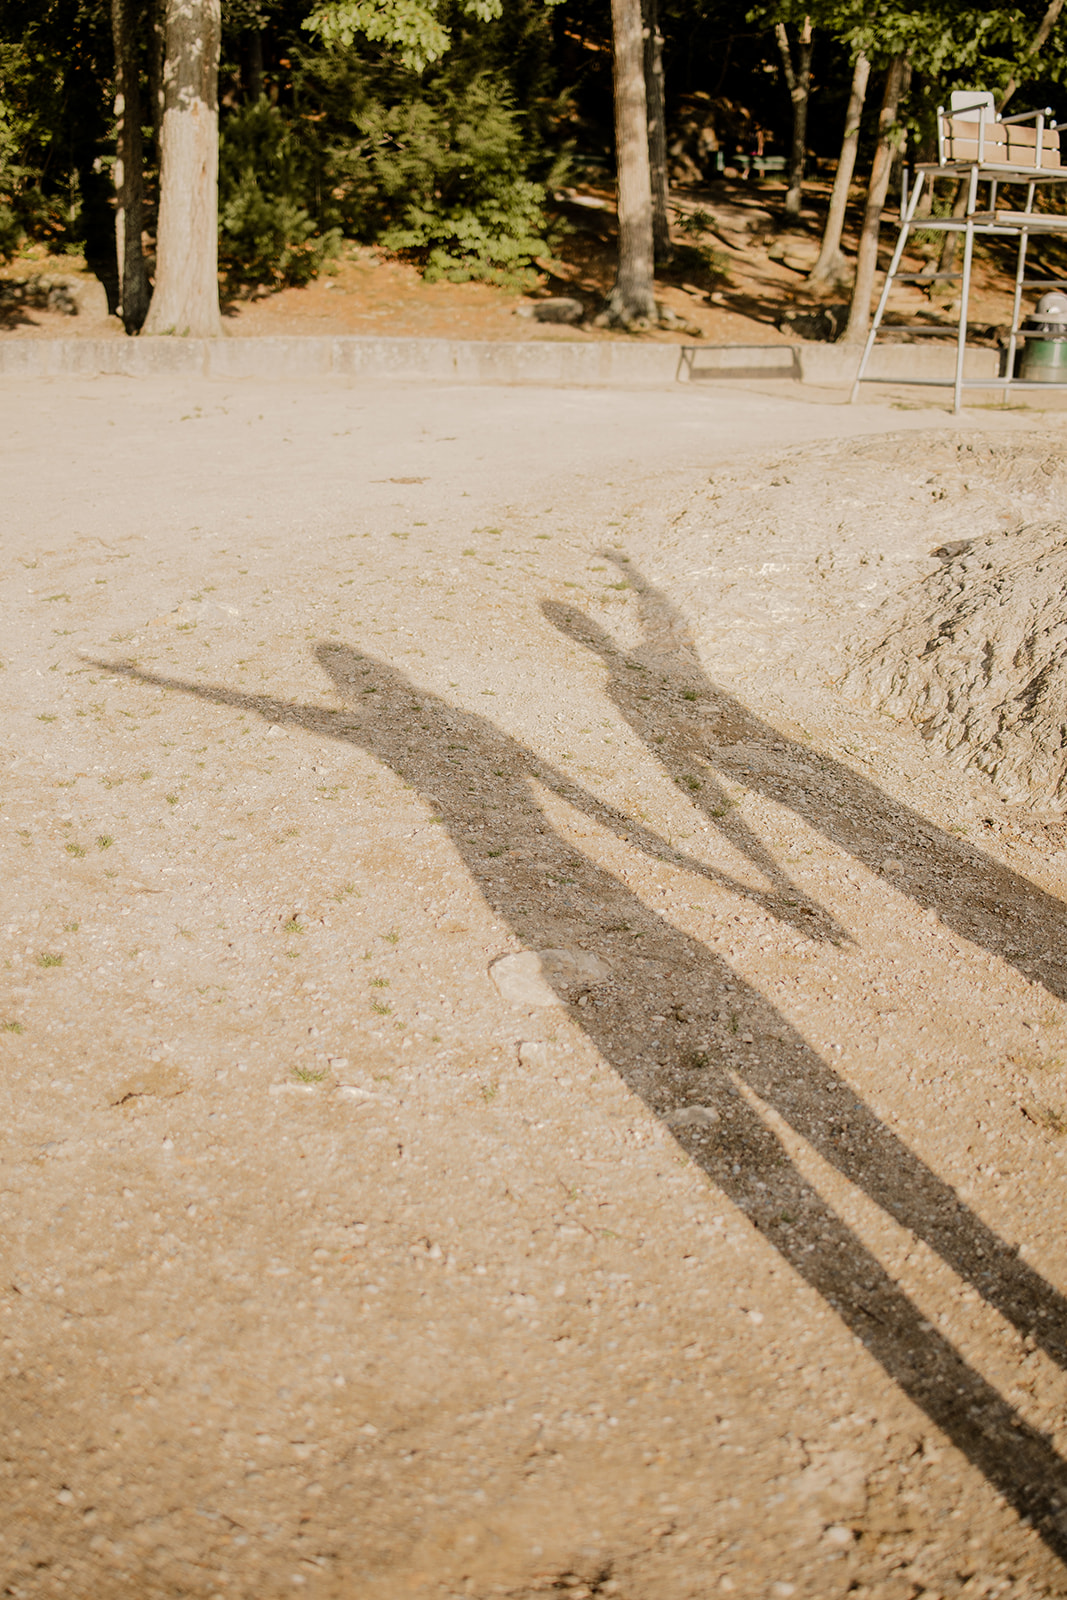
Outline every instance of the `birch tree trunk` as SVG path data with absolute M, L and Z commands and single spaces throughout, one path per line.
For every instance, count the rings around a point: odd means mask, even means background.
M 220 41 L 220 0 L 166 0 L 161 171 L 156 283 L 144 333 L 212 337 L 221 333 L 218 281 L 218 81 Z
M 861 51 L 855 62 L 841 148 L 819 255 L 808 281 L 812 288 L 826 287 L 838 282 L 844 274 L 845 262 L 841 250 L 841 242 L 850 188 L 855 166 L 861 122 L 870 70 L 869 59 Z
M 806 129 L 810 89 L 812 46 L 812 30 L 810 17 L 805 16 L 799 39 L 796 68 L 794 68 L 787 30 L 784 23 L 777 24 L 775 30 L 784 72 L 792 103 L 792 131 L 789 186 L 784 208 L 787 217 L 796 217 L 800 215 L 806 160 Z
M 901 52 L 890 59 L 879 119 L 878 135 L 857 259 L 856 274 L 848 322 L 844 336 L 846 342 L 862 341 L 866 336 L 870 321 L 871 299 L 877 267 L 880 220 L 887 195 L 896 139 L 898 110 L 904 80 L 906 57 Z
M 116 238 L 116 259 L 119 287 L 119 312 L 127 334 L 137 334 L 145 319 L 151 293 L 143 250 L 144 202 L 141 77 L 134 0 L 112 0 L 111 15 L 115 62 L 116 159 L 114 173 L 116 196 L 115 226 Z
M 644 71 L 646 91 L 653 218 L 654 259 L 657 265 L 669 263 L 672 255 L 668 206 L 669 194 L 665 116 L 665 98 L 663 56 L 663 37 L 659 21 L 659 0 L 642 0 L 644 28 Z
M 617 174 L 619 258 L 617 277 L 607 304 L 607 319 L 623 325 L 646 325 L 656 321 L 652 205 L 641 0 L 612 0 L 615 119 Z

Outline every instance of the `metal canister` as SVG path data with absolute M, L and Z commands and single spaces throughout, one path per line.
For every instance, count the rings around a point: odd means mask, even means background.
M 1020 359 L 1018 377 L 1029 382 L 1067 383 L 1067 294 L 1056 291 L 1042 296 L 1033 314 L 1024 325 L 1026 337 Z

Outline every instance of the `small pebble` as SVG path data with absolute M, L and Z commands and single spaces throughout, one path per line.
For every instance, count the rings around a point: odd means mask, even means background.
M 713 1108 L 697 1104 L 693 1104 L 671 1111 L 664 1119 L 672 1129 L 692 1127 L 708 1127 L 720 1122 L 719 1113 Z

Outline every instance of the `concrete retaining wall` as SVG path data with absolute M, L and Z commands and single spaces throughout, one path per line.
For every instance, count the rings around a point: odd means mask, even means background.
M 723 382 L 780 378 L 831 387 L 848 387 L 855 375 L 860 355 L 852 348 L 820 344 L 688 347 L 630 341 L 477 341 L 405 338 L 299 336 L 205 340 L 170 338 L 34 340 L 0 338 L 0 378 L 97 375 L 304 379 L 334 374 L 360 379 L 507 385 L 660 387 L 680 381 Z M 887 345 L 875 350 L 870 374 L 888 378 L 951 378 L 956 354 L 951 346 Z M 967 353 L 966 375 L 971 378 L 996 376 L 997 353 L 976 349 Z

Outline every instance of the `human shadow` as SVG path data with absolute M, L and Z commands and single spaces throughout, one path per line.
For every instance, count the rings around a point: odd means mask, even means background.
M 578 994 L 560 975 L 549 976 L 573 1019 L 623 1079 L 660 1116 L 695 1102 L 708 1109 L 701 1125 L 678 1132 L 693 1157 L 804 1279 L 822 1295 L 885 1370 L 1061 1557 L 1067 1557 L 1067 1468 L 1044 1435 L 1027 1423 L 920 1313 L 873 1255 L 804 1177 L 761 1112 L 769 1105 L 826 1151 L 841 1146 L 836 1164 L 869 1190 L 859 1138 L 869 1142 L 879 1175 L 874 1197 L 906 1202 L 887 1171 L 894 1151 L 933 1202 L 948 1204 L 948 1192 L 878 1121 L 770 1003 L 705 946 L 653 912 L 623 881 L 578 850 L 549 818 L 541 788 L 655 856 L 663 855 L 662 841 L 584 791 L 484 718 L 449 705 L 416 685 L 396 668 L 338 645 L 321 645 L 316 655 L 350 711 L 346 722 L 320 708 L 144 672 L 131 665 L 98 663 L 141 683 L 182 691 L 202 701 L 252 712 L 282 727 L 299 727 L 369 752 L 421 795 L 439 817 L 487 905 L 532 949 L 595 946 L 610 962 L 610 977 Z M 995 1303 L 1009 1304 L 1022 1322 L 1063 1317 L 1061 1299 L 952 1196 L 958 1225 L 987 1244 L 985 1291 Z M 743 1013 L 752 1042 L 732 1030 L 727 1018 Z M 823 1138 L 820 1123 L 838 1132 Z
M 702 787 L 689 795 L 693 805 L 766 874 L 766 849 L 728 805 L 728 797 L 711 768 L 792 808 L 803 820 L 874 869 L 890 850 L 905 869 L 892 883 L 966 936 L 1028 972 L 1041 968 L 1054 994 L 1065 970 L 1050 952 L 1032 953 L 1026 963 L 1008 954 L 991 906 L 1016 912 L 1017 937 L 1027 936 L 1032 922 L 1040 921 L 1067 945 L 1067 906 L 888 796 L 875 785 L 838 762 L 786 738 L 709 680 L 701 667 L 690 629 L 678 609 L 631 565 L 620 563 L 638 597 L 642 637 L 636 648 L 623 651 L 601 626 L 573 607 L 545 601 L 541 611 L 558 629 L 598 655 L 608 670 L 606 694 L 675 781 L 703 770 Z M 1023 1334 L 1034 1338 L 1059 1365 L 1067 1367 L 1067 1299 L 1052 1290 L 1029 1268 L 855 1095 L 841 1101 L 842 1080 L 815 1055 L 797 1080 L 786 1057 L 771 1053 L 761 1059 L 746 1079 L 819 1153 L 895 1218 L 927 1243 Z
M 635 650 L 621 649 L 604 629 L 573 607 L 546 602 L 541 609 L 557 628 L 598 655 L 608 670 L 607 693 L 624 718 L 674 777 L 692 769 L 694 760 L 782 805 L 872 871 L 882 872 L 888 860 L 895 864 L 894 886 L 959 934 L 1011 964 L 1060 999 L 1067 998 L 1067 905 L 960 837 L 949 834 L 840 761 L 787 737 L 752 713 L 734 695 L 710 681 L 701 666 L 691 629 L 677 607 L 615 551 L 603 552 L 624 573 L 637 598 L 642 637 Z M 739 848 L 746 849 L 733 822 L 718 817 L 723 790 L 711 779 L 705 794 L 695 793 L 692 800 Z M 656 686 L 650 697 L 642 686 L 649 681 Z

